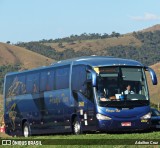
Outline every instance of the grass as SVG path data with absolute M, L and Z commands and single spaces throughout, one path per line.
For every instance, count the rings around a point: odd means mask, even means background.
M 40 141 L 43 143 L 41 144 L 46 144 L 45 147 L 65 147 L 72 147 L 70 146 L 79 147 L 90 147 L 88 146 L 96 147 L 96 148 L 109 146 L 110 147 L 138 147 L 141 145 L 134 145 L 136 141 L 159 141 L 160 133 L 159 131 L 153 131 L 155 132 L 141 133 L 99 133 L 85 134 L 77 135 L 73 135 L 69 134 L 65 135 L 57 135 L 37 136 L 33 136 L 29 138 L 22 138 L 24 137 L 17 138 L 19 137 L 14 138 L 8 137 L 9 139 L 14 140 L 24 141 L 28 140 L 35 141 Z M 110 142 L 109 145 L 105 145 L 103 144 L 107 142 Z M 150 147 L 153 145 L 145 145 L 145 147 Z M 127 142 L 131 142 L 132 146 L 127 144 L 130 144 Z M 72 145 L 73 143 L 75 144 L 76 142 L 76 145 Z M 117 144 L 120 142 L 120 145 Z
M 41 66 L 48 65 L 54 61 L 54 60 L 39 54 L 28 50 L 24 48 L 11 45 L 3 43 L 0 43 L 0 54 L 1 56 L 0 61 L 0 65 L 6 65 L 11 64 L 9 65 L 19 64 L 23 66 L 22 69 L 29 69 Z
M 34 137 L 33 135 L 32 139 L 76 139 L 74 140 L 79 139 L 125 139 L 123 140 L 128 139 L 160 139 L 160 132 L 158 131 L 153 131 L 155 132 L 151 132 L 143 133 L 144 132 L 136 133 L 97 133 L 76 135 L 63 135 L 41 136 L 36 136 Z
M 103 39 L 89 40 L 84 40 L 80 42 L 79 41 L 75 41 L 74 44 L 66 43 L 68 42 L 63 42 L 63 48 L 59 47 L 58 44 L 59 43 L 44 43 L 45 45 L 53 47 L 56 51 L 62 51 L 66 49 L 72 49 L 76 51 L 80 51 L 87 48 L 87 49 L 91 49 L 92 51 L 103 50 L 104 48 L 116 46 L 121 45 L 125 46 L 132 45 L 137 47 L 141 46 L 142 43 L 137 39 L 131 35 L 129 34 L 130 35 L 126 35 L 116 38 L 117 37 Z

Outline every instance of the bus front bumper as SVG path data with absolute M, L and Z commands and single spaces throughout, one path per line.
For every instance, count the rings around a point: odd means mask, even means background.
M 150 123 L 150 119 L 148 120 L 143 120 L 139 119 L 133 120 L 134 119 L 130 120 L 128 118 L 128 120 L 112 119 L 110 120 L 98 120 L 98 127 L 97 127 L 99 131 L 127 131 L 142 130 L 149 129 L 151 124 Z

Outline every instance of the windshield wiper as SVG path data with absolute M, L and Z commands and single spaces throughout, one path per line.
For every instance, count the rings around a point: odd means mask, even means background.
M 112 101 L 102 102 L 104 103 L 100 102 L 101 107 L 102 106 L 109 107 L 107 106 L 112 107 L 131 107 L 144 106 L 149 105 L 149 102 L 142 100 L 144 101 L 136 100 L 135 101 L 129 100 L 126 100 L 122 101 Z
M 124 105 L 124 101 L 109 101 L 104 103 L 106 104 L 104 105 L 105 107 L 109 106 L 113 107 L 122 106 Z
M 136 101 L 137 104 L 145 105 L 149 105 L 149 101 L 145 100 L 135 100 L 134 103 Z M 132 101 L 132 100 L 131 99 L 131 101 Z

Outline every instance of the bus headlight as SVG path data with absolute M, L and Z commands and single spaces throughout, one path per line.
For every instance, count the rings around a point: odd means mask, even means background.
M 101 114 L 96 114 L 97 119 L 100 120 L 111 120 L 111 118 L 107 116 L 105 116 Z
M 151 117 L 151 113 L 150 112 L 145 115 L 140 118 L 142 119 L 150 119 Z

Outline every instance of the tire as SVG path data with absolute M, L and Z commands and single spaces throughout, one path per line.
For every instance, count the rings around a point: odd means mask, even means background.
M 30 127 L 28 123 L 29 122 L 25 122 L 23 126 L 23 135 L 24 137 L 28 137 L 31 136 Z
M 82 133 L 81 127 L 81 123 L 78 119 L 77 117 L 76 117 L 73 123 L 73 133 L 76 135 L 78 135 Z

